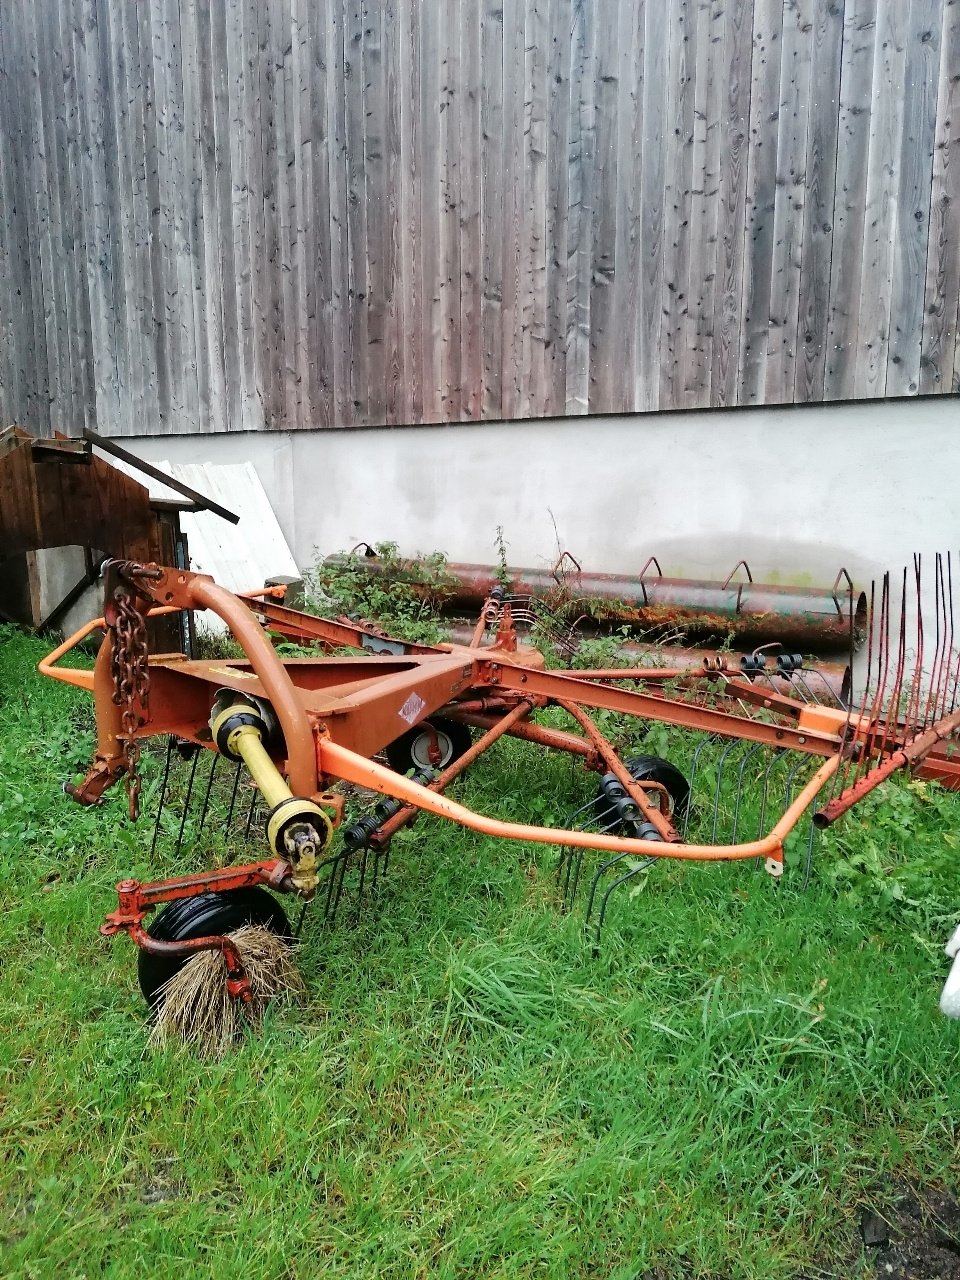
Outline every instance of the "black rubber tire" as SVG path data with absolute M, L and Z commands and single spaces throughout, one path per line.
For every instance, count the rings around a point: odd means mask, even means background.
M 180 941 L 211 935 L 225 935 L 247 924 L 266 927 L 292 944 L 293 938 L 285 912 L 273 896 L 259 886 L 225 892 L 212 892 L 174 902 L 163 908 L 153 920 L 148 931 L 152 937 L 165 941 Z M 138 974 L 141 990 L 148 1005 L 154 1010 L 162 1000 L 161 989 L 191 957 L 163 956 L 140 950 L 138 956 Z
M 649 781 L 658 783 L 666 788 L 672 803 L 672 817 L 675 823 L 682 820 L 686 813 L 690 796 L 690 786 L 683 774 L 675 765 L 660 757 L 652 755 L 638 755 L 627 758 L 624 762 L 632 777 L 638 781 Z M 596 817 L 602 828 L 610 819 L 610 803 L 599 788 L 595 804 Z M 618 829 L 613 829 L 614 834 L 629 834 L 624 831 L 625 824 L 621 822 Z
M 459 758 L 469 749 L 472 740 L 469 726 L 443 717 L 434 716 L 422 721 L 386 747 L 386 755 L 391 769 L 402 774 L 428 767 L 442 770 Z M 429 736 L 428 725 L 436 731 L 441 758 L 436 765 L 428 759 Z

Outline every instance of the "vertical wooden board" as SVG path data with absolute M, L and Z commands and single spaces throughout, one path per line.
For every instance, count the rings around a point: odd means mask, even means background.
M 95 222 L 85 201 L 83 171 L 83 145 L 85 138 L 80 95 L 85 84 L 83 59 L 74 39 L 74 29 L 90 21 L 91 0 L 80 0 L 66 15 L 64 3 L 60 0 L 56 7 L 56 32 L 61 44 L 64 70 L 64 126 L 67 192 L 65 207 L 72 225 L 65 229 L 64 252 L 70 260 L 71 273 L 70 288 L 74 292 L 77 321 L 76 356 L 78 408 L 78 424 L 95 428 L 97 421 L 97 386 L 94 330 L 98 322 L 91 295 L 97 274 L 91 268 L 91 252 L 87 242 L 95 235 Z
M 328 113 L 328 84 L 331 74 L 328 58 L 329 36 L 329 15 L 325 6 L 308 4 L 306 8 L 310 38 L 310 54 L 305 64 L 306 83 L 302 88 L 302 98 L 309 111 L 303 168 L 305 243 L 303 254 L 308 331 L 309 402 L 312 414 L 311 425 L 327 427 L 334 424 L 333 278 L 329 236 L 331 209 L 330 169 L 332 138 Z
M 113 382 L 110 402 L 116 406 L 112 417 L 108 419 L 111 432 L 120 434 L 127 428 L 131 408 L 128 390 L 131 384 L 130 365 L 131 337 L 126 324 L 127 289 L 126 256 L 123 238 L 124 225 L 121 159 L 123 133 L 119 102 L 120 97 L 115 50 L 120 31 L 111 17 L 109 0 L 91 0 L 84 44 L 86 69 L 84 104 L 84 185 L 92 197 L 97 233 L 92 240 L 97 259 L 108 354 L 113 357 Z M 100 418 L 101 429 L 108 425 Z
M 777 147 L 777 188 L 774 207 L 773 255 L 769 312 L 770 335 L 768 342 L 765 377 L 765 403 L 792 403 L 796 378 L 800 286 L 804 230 L 807 200 L 807 133 L 812 57 L 814 0 L 786 0 L 781 50 L 780 96 Z
M 751 66 L 750 118 L 745 237 L 743 301 L 738 404 L 762 403 L 764 397 L 774 239 L 774 217 L 777 187 L 777 161 L 783 0 L 755 0 Z
M 24 275 L 28 270 L 28 254 L 24 251 L 26 232 L 23 211 L 17 87 L 20 83 L 16 59 L 16 40 L 11 23 L 0 15 L 0 115 L 5 125 L 0 131 L 0 198 L 3 210 L 0 229 L 0 242 L 4 247 L 1 262 L 3 287 L 0 291 L 0 342 L 4 343 L 0 357 L 0 371 L 4 381 L 2 414 L 4 423 L 27 420 L 29 391 L 24 368 L 31 342 L 28 336 L 31 328 L 27 309 L 30 292 Z
M 197 369 L 197 346 L 200 339 L 195 323 L 193 246 L 191 208 L 194 143 L 187 116 L 180 6 L 173 8 L 165 1 L 164 57 L 166 62 L 167 99 L 164 104 L 166 122 L 165 215 L 170 224 L 170 251 L 172 258 L 166 265 L 167 327 L 172 387 L 177 386 L 177 432 L 199 431 L 201 418 Z
M 423 422 L 438 422 L 442 420 L 440 348 L 440 268 L 441 248 L 440 225 L 440 163 L 439 158 L 441 33 L 436 5 L 420 6 L 420 87 L 419 110 L 420 228 L 421 327 L 423 368 L 422 377 Z
M 583 415 L 589 411 L 590 344 L 590 282 L 591 278 L 596 134 L 596 67 L 594 10 L 585 0 L 571 0 L 570 11 L 571 48 L 570 61 L 571 69 L 569 98 L 570 120 L 567 190 L 566 337 L 566 414 Z
M 502 336 L 504 193 L 503 185 L 504 11 L 501 0 L 483 0 L 481 15 L 481 150 L 480 173 L 482 287 L 481 323 L 482 375 L 481 411 L 483 419 L 499 419 L 502 412 Z
M 244 411 L 244 425 L 257 429 L 266 426 L 266 394 L 269 344 L 267 321 L 268 301 L 266 243 L 266 215 L 263 164 L 263 138 L 261 124 L 261 79 L 265 38 L 263 15 L 263 0 L 243 0 L 243 160 L 247 215 L 249 226 L 249 300 L 252 330 L 249 348 L 251 363 L 248 379 L 248 395 Z
M 87 425 L 115 434 L 121 427 L 118 368 L 126 362 L 125 333 L 117 319 L 115 271 L 122 271 L 115 224 L 117 217 L 116 143 L 112 86 L 109 73 L 109 30 L 101 20 L 96 0 L 83 0 L 78 14 L 71 0 L 61 0 L 61 38 L 72 43 L 74 78 L 71 108 L 75 113 L 75 147 L 72 157 L 79 213 L 85 228 L 82 270 L 90 320 L 91 402 Z
M 91 336 L 83 267 L 85 256 L 85 229 L 82 217 L 82 199 L 74 184 L 70 150 L 76 146 L 76 114 L 71 104 L 75 82 L 72 40 L 62 38 L 58 0 L 45 0 L 36 6 L 41 56 L 41 95 L 43 102 L 44 132 L 53 219 L 52 227 L 58 291 L 56 319 L 61 356 L 61 400 L 58 410 L 58 429 L 77 435 L 85 423 L 86 390 L 89 382 Z
M 134 137 L 138 185 L 142 181 L 139 193 L 145 237 L 144 251 L 145 301 L 143 316 L 145 346 L 149 348 L 152 373 L 149 412 L 155 431 L 170 432 L 173 426 L 170 412 L 169 365 L 166 338 L 166 311 L 164 301 L 162 223 L 159 187 L 159 163 L 157 118 L 158 104 L 154 76 L 153 39 L 150 3 L 137 7 L 135 29 L 138 46 L 141 95 L 140 133 Z
M 616 412 L 618 407 L 618 373 L 610 356 L 616 333 L 613 292 L 616 273 L 617 177 L 617 131 L 619 88 L 619 32 L 620 0 L 606 6 L 596 34 L 596 149 L 594 179 L 594 205 L 590 302 L 590 356 L 589 411 L 594 414 Z
M 193 363 L 196 373 L 196 400 L 198 428 L 201 432 L 216 429 L 210 422 L 215 412 L 211 368 L 208 316 L 211 301 L 208 297 L 204 227 L 203 183 L 204 161 L 200 82 L 201 77 L 196 0 L 182 0 L 180 8 L 180 31 L 184 132 L 184 179 L 186 215 L 185 242 L 189 247 L 189 284 L 194 338 Z
M 32 5 L 23 11 L 19 72 L 23 86 L 20 102 L 20 145 L 23 149 L 24 165 L 26 226 L 32 247 L 30 276 L 34 351 L 43 359 L 37 363 L 37 389 L 35 394 L 33 419 L 28 425 L 47 436 L 52 430 L 51 408 L 59 397 L 59 352 L 54 318 L 55 296 L 49 198 L 46 181 L 42 118 L 39 88 L 39 52 L 34 10 Z
M 143 55 L 150 66 L 154 125 L 153 146 L 146 151 L 151 219 L 151 275 L 158 326 L 158 368 L 167 396 L 160 396 L 161 429 L 176 430 L 180 428 L 186 407 L 184 402 L 182 336 L 176 306 L 177 284 L 173 183 L 175 172 L 173 153 L 176 142 L 176 127 L 172 118 L 175 106 L 169 27 L 171 12 L 168 0 L 149 0 L 143 7 L 141 39 L 148 43 Z
M 49 0 L 39 0 L 25 17 L 32 52 L 30 84 L 34 99 L 35 141 L 34 172 L 40 183 L 36 196 L 39 226 L 41 231 L 40 256 L 44 289 L 44 306 L 50 379 L 50 428 L 60 431 L 70 430 L 75 417 L 70 320 L 68 309 L 72 301 L 66 276 L 67 260 L 64 251 L 64 215 L 61 206 L 66 186 L 62 171 L 65 160 L 65 139 L 58 138 L 56 119 L 63 111 L 61 88 L 63 80 L 62 57 L 59 40 L 54 33 L 56 14 Z
M 924 295 L 925 289 L 940 56 L 942 0 L 912 0 L 907 38 L 901 151 L 897 197 L 897 234 L 894 251 L 886 395 L 916 394 L 919 389 Z
M 440 272 L 438 285 L 439 307 L 439 366 L 441 389 L 441 420 L 456 421 L 461 417 L 460 258 L 460 117 L 461 113 L 459 28 L 460 24 L 460 0 L 449 0 L 438 8 L 440 61 L 439 82 L 439 125 L 438 132 L 440 193 L 438 215 Z
M 204 323 L 199 332 L 206 351 L 206 367 L 209 379 L 209 413 L 205 429 L 210 432 L 226 430 L 227 414 L 224 356 L 224 330 L 222 278 L 223 264 L 219 243 L 216 108 L 216 88 L 210 65 L 212 42 L 212 12 L 206 4 L 189 1 L 187 8 L 193 9 L 195 45 L 197 53 L 196 114 L 199 127 L 197 235 L 198 265 L 205 310 Z
M 689 275 L 685 285 L 687 304 L 685 311 L 683 372 L 684 406 L 692 408 L 706 407 L 711 401 L 712 351 L 720 189 L 722 91 L 726 81 L 724 28 L 725 4 L 720 0 L 700 0 L 698 8 L 694 81 L 694 122 L 689 243 Z
M 646 3 L 621 5 L 619 16 L 618 46 L 619 50 L 616 158 L 617 176 L 616 241 L 615 254 L 616 270 L 613 285 L 609 359 L 616 372 L 615 401 L 618 412 L 630 412 L 634 405 L 636 334 L 640 274 L 642 127 L 644 29 Z
M 894 244 L 899 231 L 897 219 L 904 93 L 905 49 L 910 7 L 901 0 L 879 0 L 873 76 L 874 94 L 871 116 L 860 298 L 860 312 L 857 361 L 854 390 L 859 399 L 885 396 L 894 260 Z
M 460 37 L 460 136 L 459 143 L 460 165 L 460 318 L 461 376 L 461 418 L 474 421 L 480 420 L 482 410 L 482 358 L 481 345 L 482 323 L 481 209 L 481 176 L 483 164 L 483 151 L 481 137 L 481 95 L 480 26 L 483 0 L 461 0 Z
M 547 178 L 545 240 L 546 282 L 546 317 L 544 350 L 545 372 L 545 398 L 542 412 L 551 417 L 564 415 L 566 399 L 567 255 L 568 233 L 568 168 L 571 115 L 570 93 L 571 73 L 570 61 L 571 49 L 570 0 L 550 0 L 547 75 L 547 140 L 546 173 Z
M 314 186 L 312 155 L 313 34 L 311 26 L 310 5 L 302 0 L 290 0 L 291 42 L 290 61 L 293 92 L 287 109 L 292 131 L 292 163 L 288 177 L 293 209 L 291 220 L 294 238 L 294 273 L 292 283 L 295 305 L 294 351 L 296 363 L 297 407 L 297 426 L 311 427 L 316 425 L 315 390 L 315 369 L 311 360 L 312 320 L 315 302 L 315 282 L 308 281 L 308 263 L 316 260 L 315 250 L 310 242 L 314 226 L 313 206 Z
M 722 63 L 725 78 L 721 107 L 720 127 L 722 132 L 720 167 L 711 379 L 711 403 L 719 408 L 735 404 L 737 399 L 741 321 L 743 304 L 744 250 L 749 139 L 751 64 L 754 0 L 735 0 L 726 9 L 724 38 L 725 54 Z
M 367 229 L 366 242 L 367 271 L 364 291 L 367 316 L 367 422 L 379 424 L 386 423 L 386 390 L 385 331 L 389 275 L 385 267 L 385 242 L 388 235 L 385 148 L 386 117 L 385 110 L 384 63 L 382 41 L 382 9 L 380 0 L 363 0 L 361 12 L 363 33 L 362 51 L 363 117 L 363 174 Z
M 343 7 L 338 1 L 329 8 L 328 39 L 327 115 L 330 133 L 329 157 L 330 205 L 331 322 L 333 349 L 333 389 L 335 426 L 349 426 L 356 420 L 351 391 L 349 336 L 349 287 L 347 263 L 348 242 L 347 175 L 345 44 L 345 17 Z
M 953 389 L 953 360 L 958 338 L 958 307 L 960 303 L 960 166 L 960 0 L 943 0 L 940 64 L 926 272 L 921 364 L 919 389 L 922 394 L 949 393 Z
M 348 283 L 347 329 L 350 366 L 350 392 L 355 422 L 365 425 L 370 422 L 370 402 L 367 366 L 368 352 L 367 255 L 366 191 L 364 176 L 364 134 L 363 25 L 361 0 L 344 0 L 344 72 L 346 144 L 347 279 Z
M 258 288 L 263 337 L 261 383 L 265 428 L 277 428 L 283 420 L 281 258 L 279 192 L 279 157 L 275 141 L 277 130 L 283 126 L 278 119 L 277 86 L 279 45 L 282 39 L 282 9 L 278 0 L 260 0 L 259 73 L 259 116 L 262 188 L 264 215 L 261 255 L 263 266 Z
M 236 378 L 233 429 L 249 429 L 257 424 L 252 266 L 253 248 L 251 230 L 249 176 L 247 151 L 248 79 L 246 71 L 248 14 L 246 0 L 225 0 L 224 21 L 225 66 L 229 120 L 229 149 L 231 181 L 229 218 L 230 222 L 230 240 L 234 253 L 233 289 L 236 306 Z M 182 249 L 179 239 L 180 219 L 174 194 L 174 216 L 178 234 L 174 244 L 179 262 Z M 171 154 L 176 170 L 182 169 L 182 157 L 178 158 L 175 146 Z
M 695 122 L 695 79 L 698 15 L 698 0 L 672 0 L 667 38 L 669 51 L 669 94 L 667 110 L 668 131 L 665 158 L 664 218 L 665 226 L 660 363 L 660 408 L 683 407 L 686 316 L 688 305 L 687 290 L 690 273 L 690 227 L 693 180 L 693 145 Z
M 16 375 L 16 337 L 14 275 L 13 259 L 15 252 L 11 234 L 11 204 L 8 200 L 8 172 L 12 165 L 11 146 L 13 139 L 9 123 L 11 116 L 9 101 L 11 70 L 6 63 L 3 27 L 4 19 L 0 13 L 0 118 L 6 125 L 0 132 L 0 205 L 4 210 L 4 217 L 0 219 L 0 423 L 8 424 L 15 420 L 16 410 L 20 403 L 20 390 Z
M 420 106 L 421 98 L 421 38 L 419 5 L 409 0 L 402 0 L 400 15 L 401 39 L 400 43 L 402 96 L 400 106 L 401 151 L 404 173 L 401 203 L 401 240 L 403 267 L 402 325 L 405 390 L 404 403 L 404 421 L 411 423 L 422 421 L 424 416 L 423 295 L 423 247 L 420 193 L 423 165 Z
M 523 133 L 525 10 L 520 2 L 504 7 L 503 76 L 503 208 L 502 249 L 503 253 L 501 322 L 502 326 L 502 416 L 508 420 L 519 415 L 524 377 L 522 327 L 521 258 L 524 195 L 524 142 Z
M 663 275 L 665 219 L 665 159 L 669 122 L 667 112 L 669 99 L 667 34 L 670 24 L 670 6 L 649 2 L 645 5 L 642 41 L 643 83 L 640 123 L 642 131 L 639 148 L 640 211 L 639 274 L 635 280 L 638 296 L 632 410 L 653 411 L 659 407 L 660 385 L 660 338 L 663 309 Z
M 547 90 L 546 77 L 548 26 L 546 10 L 547 0 L 525 0 L 524 143 L 524 188 L 521 253 L 522 331 L 523 371 L 519 412 L 525 417 L 543 415 L 546 397 L 545 372 L 546 308 L 546 106 Z
M 840 58 L 843 41 L 843 13 L 833 0 L 815 0 L 812 37 L 812 63 L 809 100 L 805 167 L 806 177 L 806 196 L 801 263 L 796 366 L 793 399 L 798 402 L 820 401 L 823 395 L 830 288 L 840 103 Z
M 270 284 L 274 333 L 274 383 L 278 415 L 270 425 L 276 429 L 293 429 L 299 424 L 298 361 L 297 357 L 295 187 L 294 173 L 296 104 L 292 73 L 292 47 L 298 36 L 289 0 L 275 0 L 270 13 L 270 45 L 274 91 L 273 132 L 263 141 L 276 156 L 274 200 L 275 208 L 277 260 L 275 265 L 276 281 Z
M 35 126 L 33 168 L 38 187 L 35 197 L 40 235 L 40 262 L 43 285 L 50 395 L 50 425 L 52 430 L 76 432 L 73 385 L 72 318 L 75 326 L 75 309 L 68 280 L 68 260 L 63 248 L 65 237 L 63 202 L 66 182 L 62 171 L 65 163 L 65 138 L 62 150 L 57 136 L 56 117 L 62 110 L 62 57 L 55 28 L 56 12 L 50 0 L 33 5 L 29 16 L 25 15 L 32 52 L 30 85 L 34 95 L 33 116 Z
M 407 415 L 407 402 L 404 366 L 404 268 L 402 247 L 405 175 L 401 118 L 402 48 L 404 25 L 398 12 L 399 0 L 384 0 L 382 40 L 384 81 L 384 223 L 382 235 L 383 251 L 382 268 L 386 291 L 384 339 L 385 393 L 385 421 L 390 425 L 405 423 Z
M 874 46 L 876 34 L 878 0 L 847 0 L 844 12 L 844 28 L 841 55 L 840 92 L 831 267 L 823 393 L 826 399 L 851 398 L 854 392 L 859 344 L 860 298 L 871 119 L 873 99 Z
M 221 350 L 220 361 L 223 372 L 223 411 L 222 430 L 238 429 L 242 423 L 238 320 L 237 269 L 233 224 L 235 174 L 231 149 L 231 137 L 234 127 L 230 104 L 229 79 L 229 58 L 225 6 L 221 3 L 210 7 L 210 68 L 213 84 L 212 96 L 215 166 L 213 174 L 214 231 L 218 247 L 218 278 L 220 295 Z

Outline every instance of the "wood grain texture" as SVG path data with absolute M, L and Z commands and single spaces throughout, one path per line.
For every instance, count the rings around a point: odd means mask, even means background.
M 905 95 L 904 78 L 910 5 L 902 0 L 879 0 L 874 60 L 862 267 L 861 271 L 859 331 L 854 392 L 859 399 L 885 396 L 897 237 L 899 233 L 899 171 Z
M 36 432 L 168 433 L 485 420 L 957 392 L 960 371 L 960 0 L 559 0 L 452 0 L 439 6 L 418 0 L 38 0 L 0 6 L 0 420 L 20 420 Z
M 864 240 L 875 46 L 878 0 L 848 0 L 845 11 L 841 59 L 840 103 L 834 205 L 831 241 L 832 251 L 824 381 L 824 399 L 841 399 L 854 397 L 859 348 L 860 294 Z
M 960 167 L 960 0 L 947 0 L 942 17 L 940 67 L 931 196 L 919 391 L 924 394 L 949 391 L 953 380 L 953 366 L 958 334 L 958 308 L 960 304 Z

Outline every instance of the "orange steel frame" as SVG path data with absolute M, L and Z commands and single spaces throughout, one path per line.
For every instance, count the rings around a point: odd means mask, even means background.
M 225 622 L 247 655 L 243 660 L 191 660 L 180 654 L 154 655 L 149 658 L 150 693 L 136 737 L 171 734 L 214 750 L 208 722 L 215 697 L 223 688 L 268 700 L 279 720 L 286 757 L 276 761 L 295 795 L 334 807 L 334 825 L 342 818 L 342 804 L 329 791 L 340 780 L 395 798 L 404 806 L 379 836 L 384 839 L 416 811 L 433 813 L 490 836 L 606 852 L 706 862 L 766 858 L 772 875 L 781 871 L 785 839 L 851 750 L 868 746 L 870 727 L 848 712 L 799 702 L 715 668 L 698 673 L 642 669 L 603 672 L 609 682 L 546 669 L 540 651 L 519 645 L 507 614 L 492 644 L 481 644 L 485 626 L 479 624 L 472 644 L 419 645 L 390 640 L 373 626 L 315 618 L 284 607 L 269 589 L 237 597 L 201 574 L 149 565 L 153 579 L 135 579 L 142 610 L 210 609 Z M 687 844 L 674 827 L 663 787 L 635 780 L 588 713 L 602 709 L 709 734 L 808 753 L 824 760 L 776 823 L 758 840 L 729 845 Z M 444 788 L 504 733 L 581 756 L 587 768 L 613 772 L 660 839 L 641 839 L 602 832 L 557 829 L 500 820 L 478 813 L 442 795 Z M 97 723 L 97 758 L 85 781 L 71 793 L 90 804 L 126 770 L 120 709 L 114 701 L 111 633 L 108 628 L 92 672 L 55 665 L 103 621 L 97 620 L 58 647 L 39 665 L 42 673 L 93 693 Z M 469 751 L 426 787 L 370 758 L 417 724 L 438 713 L 485 730 Z M 126 929 L 142 947 L 152 945 L 141 926 L 144 915 L 157 903 L 209 890 L 259 882 L 281 889 L 292 887 L 275 858 L 265 862 L 144 886 L 129 881 L 120 886 L 121 909 L 109 917 L 105 932 Z M 960 711 L 928 744 L 899 763 L 960 790 L 960 767 L 947 753 L 942 740 L 960 726 Z M 329 648 L 351 646 L 365 651 L 356 657 L 280 658 L 266 631 Z M 581 733 L 548 728 L 530 720 L 532 713 L 550 705 L 564 709 Z M 686 687 L 680 695 L 669 694 L 657 685 L 668 678 Z M 708 699 L 687 691 L 703 685 L 705 675 L 712 684 Z M 624 688 L 620 682 L 643 679 L 644 690 Z M 763 719 L 746 714 L 749 705 L 761 709 Z

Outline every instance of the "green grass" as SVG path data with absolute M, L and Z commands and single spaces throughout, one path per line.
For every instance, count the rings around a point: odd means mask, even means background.
M 935 1007 L 946 964 L 940 947 L 960 905 L 955 865 L 960 801 L 933 787 L 899 782 L 851 817 L 821 851 L 807 892 L 791 870 L 778 888 L 752 866 L 654 868 L 635 895 L 618 897 L 598 960 L 584 943 L 582 904 L 568 916 L 557 911 L 553 851 L 496 842 L 430 820 L 398 838 L 384 889 L 350 928 L 308 925 L 301 957 L 310 992 L 305 1005 L 269 1016 L 265 1029 L 222 1064 L 148 1052 L 131 945 L 96 934 L 120 876 L 170 873 L 162 857 L 149 861 L 149 832 L 130 827 L 119 790 L 100 811 L 81 810 L 60 793 L 60 781 L 83 766 L 92 748 L 92 708 L 84 696 L 36 677 L 37 641 L 0 631 L 0 1162 L 0 1273 L 11 1276 L 474 1277 L 796 1277 L 812 1264 L 835 1276 L 859 1275 L 855 1208 L 885 1177 L 955 1178 L 960 1097 L 960 1032 Z M 508 817 L 526 806 L 555 823 L 583 784 L 567 762 L 505 740 L 462 784 L 465 801 Z M 194 848 L 176 869 L 205 862 Z

